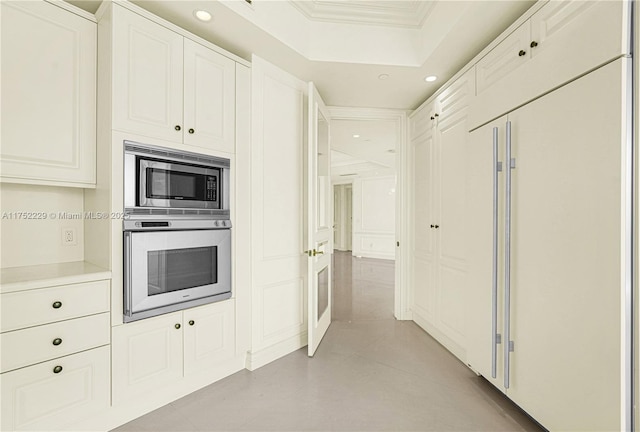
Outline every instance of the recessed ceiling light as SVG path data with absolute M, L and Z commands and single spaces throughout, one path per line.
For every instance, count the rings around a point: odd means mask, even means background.
M 195 10 L 194 12 L 194 16 L 199 20 L 204 22 L 208 22 L 211 21 L 212 17 L 211 13 L 207 11 L 203 10 Z
M 384 80 L 388 79 L 390 75 L 385 73 L 378 75 L 378 79 L 383 80 Z
M 359 134 L 355 134 L 354 133 L 353 138 L 358 138 L 361 136 Z
M 426 82 L 431 82 L 436 81 L 437 77 L 438 76 L 430 75 L 432 76 L 427 76 L 425 79 Z

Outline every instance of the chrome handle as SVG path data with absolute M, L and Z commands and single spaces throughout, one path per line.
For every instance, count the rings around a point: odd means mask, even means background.
M 495 380 L 497 373 L 497 344 L 500 343 L 499 336 L 497 333 L 497 301 L 498 279 L 498 174 L 501 170 L 501 166 L 498 160 L 498 128 L 494 126 L 493 131 L 493 251 L 492 274 L 492 352 L 491 375 Z
M 504 299 L 504 341 L 503 345 L 504 359 L 504 387 L 508 390 L 510 383 L 510 352 L 513 351 L 513 343 L 510 334 L 510 277 L 511 255 L 511 192 L 512 184 L 511 171 L 515 166 L 515 160 L 512 160 L 511 153 L 511 122 L 507 120 L 506 127 L 506 166 L 505 191 L 506 189 L 505 214 L 505 266 Z
M 132 306 L 133 302 L 132 295 L 132 270 L 131 266 L 132 252 L 131 238 L 132 232 L 126 231 L 123 238 L 124 260 L 124 276 L 123 280 L 124 288 L 123 304 L 124 314 L 131 317 L 132 311 Z

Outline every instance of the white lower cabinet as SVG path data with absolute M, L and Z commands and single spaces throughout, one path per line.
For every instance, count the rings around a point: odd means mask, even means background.
M 157 391 L 177 382 L 186 376 L 207 371 L 214 368 L 222 362 L 232 359 L 235 353 L 235 307 L 234 300 L 229 300 L 117 326 L 112 329 L 113 401 L 115 407 L 138 396 Z
M 2 374 L 2 410 L 1 431 L 18 430 L 65 430 L 78 420 L 107 409 L 109 405 L 110 370 L 109 365 L 109 347 L 105 346 Z

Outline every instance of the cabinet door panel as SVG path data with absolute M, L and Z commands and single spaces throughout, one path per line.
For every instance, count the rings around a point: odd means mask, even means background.
M 182 311 L 115 327 L 112 332 L 113 402 L 115 406 L 136 397 L 174 383 L 183 377 L 183 348 Z M 180 328 L 176 329 L 175 324 L 180 324 Z
M 413 195 L 412 199 L 413 207 L 412 232 L 413 232 L 411 249 L 412 255 L 413 312 L 432 322 L 435 320 L 436 287 L 435 272 L 435 240 L 434 229 L 430 227 L 435 223 L 435 213 L 433 207 L 433 197 L 435 176 L 434 145 L 433 128 L 429 127 L 425 134 L 411 142 L 412 159 L 411 173 Z
M 510 114 L 513 131 L 513 156 L 517 160 L 513 172 L 512 277 L 512 338 L 516 349 L 511 355 L 511 386 L 506 393 L 549 430 L 620 430 L 620 317 L 622 216 L 621 212 L 622 122 L 622 77 L 626 60 L 618 60 Z
M 2 430 L 64 430 L 75 422 L 89 417 L 95 413 L 108 408 L 110 382 L 109 347 L 99 348 L 10 372 L 2 375 Z M 57 365 L 63 369 L 57 373 L 52 372 Z
M 531 26 L 529 20 L 519 27 L 478 62 L 476 66 L 477 94 L 479 95 L 506 76 L 514 72 L 526 63 L 529 58 L 528 50 L 531 34 Z M 525 55 L 519 55 L 520 51 L 524 51 Z
M 24 179 L 43 184 L 48 181 L 70 183 L 77 186 L 88 186 L 95 183 L 96 103 L 96 24 L 46 2 L 2 2 L 1 47 L 2 57 L 1 84 L 2 88 L 1 175 L 3 180 L 14 181 Z
M 183 37 L 163 27 L 114 4 L 113 9 L 113 19 L 114 23 L 113 36 L 114 40 L 113 55 L 114 86 L 113 91 L 113 129 L 135 132 L 139 134 L 175 142 L 182 142 L 183 119 Z M 176 131 L 176 126 L 180 126 L 180 130 Z
M 438 249 L 437 261 L 438 265 L 438 325 L 445 334 L 462 348 L 464 344 L 465 282 L 465 275 L 467 270 L 466 249 L 466 183 L 464 166 L 467 135 L 466 109 L 459 114 L 438 125 L 439 180 L 435 198 L 438 203 L 438 212 L 436 220 L 440 228 L 436 228 Z
M 233 153 L 235 145 L 235 62 L 190 40 L 184 40 L 184 47 L 184 143 L 191 145 Z
M 231 359 L 235 352 L 235 309 L 233 300 L 231 300 L 184 311 L 184 376 L 209 370 L 223 361 Z

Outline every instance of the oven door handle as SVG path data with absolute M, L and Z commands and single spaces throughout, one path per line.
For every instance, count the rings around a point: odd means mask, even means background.
M 125 231 L 123 238 L 124 260 L 123 265 L 124 269 L 123 288 L 124 293 L 123 298 L 123 303 L 124 315 L 131 317 L 132 315 L 132 263 L 131 265 L 132 257 L 132 233 L 129 231 Z

